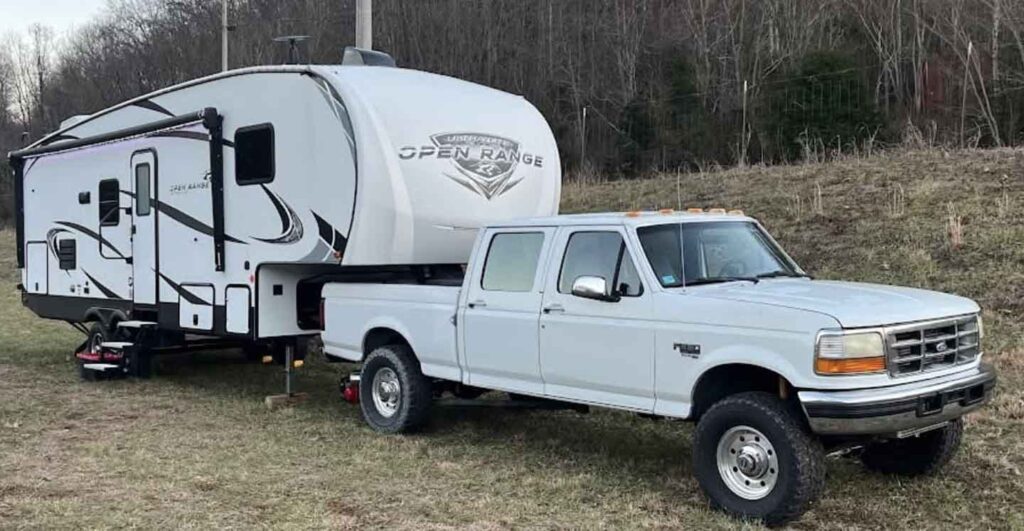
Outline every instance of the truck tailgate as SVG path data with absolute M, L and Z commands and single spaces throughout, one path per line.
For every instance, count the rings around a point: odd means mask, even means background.
M 461 372 L 457 352 L 455 316 L 460 287 L 449 286 L 401 284 L 331 283 L 325 285 L 322 292 L 324 300 L 324 328 L 322 335 L 325 354 L 351 361 L 362 361 L 366 344 L 397 333 L 408 342 L 419 359 L 423 373 L 428 376 L 461 381 Z

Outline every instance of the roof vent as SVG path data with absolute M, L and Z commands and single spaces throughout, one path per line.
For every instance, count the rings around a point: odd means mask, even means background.
M 386 53 L 349 46 L 345 48 L 343 58 L 342 65 L 349 66 L 371 66 L 392 67 L 396 66 L 395 60 Z

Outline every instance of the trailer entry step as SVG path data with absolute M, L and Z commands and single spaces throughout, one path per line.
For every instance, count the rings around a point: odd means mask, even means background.
M 128 320 L 124 321 L 117 322 L 117 327 L 122 328 L 152 328 L 157 327 L 158 323 L 156 322 L 136 320 Z
M 114 370 L 119 369 L 119 365 L 104 363 L 87 363 L 82 365 L 84 369 L 91 370 L 99 371 Z
M 103 342 L 99 344 L 101 348 L 113 350 L 122 350 L 129 347 L 135 345 L 131 342 Z

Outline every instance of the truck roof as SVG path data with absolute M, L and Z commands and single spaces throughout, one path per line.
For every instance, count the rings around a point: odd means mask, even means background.
M 515 219 L 487 225 L 494 228 L 552 226 L 620 225 L 627 226 L 641 226 L 670 223 L 696 223 L 722 221 L 756 221 L 737 210 L 726 211 L 721 209 L 700 210 L 693 209 L 688 211 L 674 211 L 670 210 L 631 212 L 568 214 L 553 216 Z

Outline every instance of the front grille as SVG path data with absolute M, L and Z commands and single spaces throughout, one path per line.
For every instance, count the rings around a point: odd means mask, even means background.
M 886 343 L 889 372 L 893 377 L 897 377 L 944 369 L 972 361 L 977 357 L 980 351 L 978 321 L 976 315 L 904 325 L 886 328 Z

